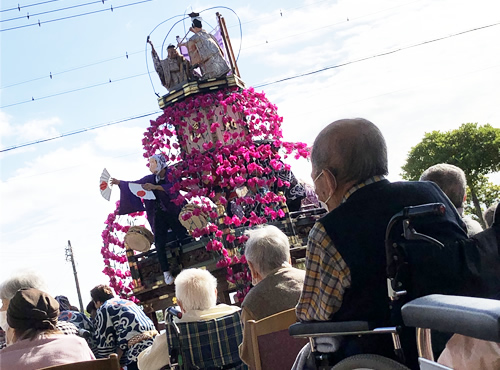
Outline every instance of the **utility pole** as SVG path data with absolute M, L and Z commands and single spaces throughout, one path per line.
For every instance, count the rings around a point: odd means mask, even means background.
M 68 244 L 65 250 L 66 256 L 66 261 L 72 263 L 72 265 L 77 291 L 79 301 L 80 309 L 81 312 L 84 312 L 82 300 L 79 283 L 76 269 L 72 247 L 70 242 L 68 239 Z

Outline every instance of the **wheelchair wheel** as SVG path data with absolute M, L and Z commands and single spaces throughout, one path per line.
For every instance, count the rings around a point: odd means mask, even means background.
M 362 354 L 349 357 L 341 361 L 331 368 L 331 370 L 409 370 L 409 368 L 393 360 L 379 355 L 371 354 Z

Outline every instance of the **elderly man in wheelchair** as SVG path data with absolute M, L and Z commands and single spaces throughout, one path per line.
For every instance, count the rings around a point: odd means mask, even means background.
M 306 277 L 302 294 L 296 309 L 297 316 L 301 323 L 291 326 L 290 333 L 294 337 L 331 338 L 326 340 L 310 340 L 311 356 L 304 351 L 297 358 L 295 368 L 323 368 L 346 369 L 364 368 L 375 369 L 397 369 L 418 368 L 417 358 L 426 356 L 431 360 L 430 351 L 424 340 L 429 336 L 418 330 L 420 342 L 418 355 L 413 326 L 429 328 L 424 322 L 431 318 L 435 329 L 446 332 L 455 332 L 485 340 L 500 341 L 498 323 L 500 312 L 498 302 L 473 298 L 460 299 L 442 295 L 487 296 L 499 288 L 498 269 L 490 274 L 488 287 L 481 278 L 481 268 L 485 259 L 477 240 L 468 240 L 464 225 L 451 202 L 433 182 L 401 182 L 391 183 L 384 178 L 387 173 L 387 152 L 383 136 L 374 124 L 364 119 L 347 119 L 334 122 L 326 127 L 315 140 L 311 155 L 313 179 L 319 199 L 326 204 L 330 212 L 317 222 L 310 233 L 306 258 Z M 371 354 L 360 359 L 366 363 L 356 363 L 358 354 Z M 498 250 L 492 254 L 498 268 Z M 492 310 L 481 311 L 486 301 Z M 464 304 L 464 310 L 457 310 L 460 302 Z M 452 318 L 451 312 L 459 312 L 458 317 Z M 483 334 L 482 327 L 489 328 Z
M 209 271 L 200 269 L 191 268 L 183 270 L 175 279 L 175 288 L 179 311 L 172 307 L 166 310 L 166 331 L 155 338 L 152 346 L 141 353 L 138 359 L 138 365 L 141 370 L 175 369 L 246 369 L 239 357 L 238 347 L 241 343 L 243 335 L 239 307 L 222 304 L 216 304 L 217 294 L 217 280 Z

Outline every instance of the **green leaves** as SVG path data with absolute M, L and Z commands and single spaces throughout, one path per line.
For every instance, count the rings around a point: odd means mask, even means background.
M 436 131 L 425 134 L 421 142 L 410 150 L 406 163 L 402 168 L 402 177 L 407 180 L 417 181 L 425 170 L 431 166 L 440 163 L 448 163 L 461 168 L 466 174 L 468 188 L 469 200 L 476 196 L 481 203 L 488 205 L 498 200 L 500 196 L 500 186 L 490 183 L 485 175 L 500 171 L 500 128 L 495 128 L 488 124 L 479 127 L 477 123 L 464 123 L 457 129 L 446 132 Z M 477 216 L 481 215 L 481 210 L 471 204 L 466 207 L 466 210 L 474 208 Z

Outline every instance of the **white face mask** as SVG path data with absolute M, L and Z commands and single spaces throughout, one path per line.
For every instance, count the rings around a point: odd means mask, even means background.
M 7 333 L 9 326 L 7 322 L 7 311 L 0 311 L 0 327 Z
M 320 206 L 326 210 L 328 213 L 329 211 L 329 206 L 328 208 L 327 202 L 331 199 L 332 195 L 332 193 L 326 200 L 325 202 L 322 201 L 318 199 Z
M 321 208 L 323 208 L 328 212 L 329 212 L 329 208 L 327 204 L 328 202 L 331 198 L 333 194 L 332 192 L 324 202 L 320 200 L 319 199 L 319 194 L 318 196 L 318 200 Z M 313 184 L 315 184 L 318 179 L 325 173 L 325 170 L 322 170 L 313 180 Z M 331 173 L 328 169 L 327 171 L 331 174 Z

